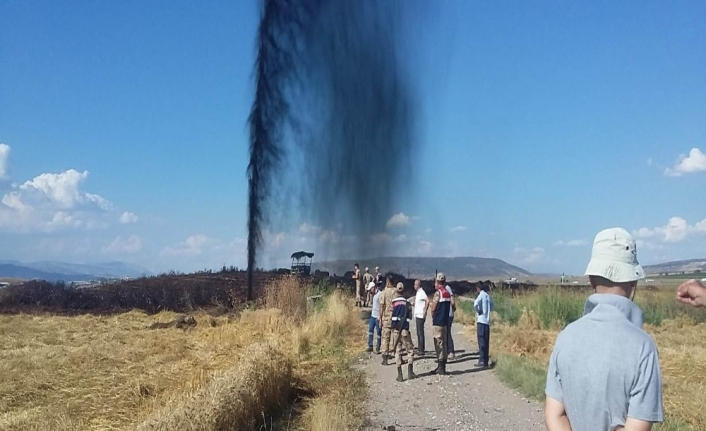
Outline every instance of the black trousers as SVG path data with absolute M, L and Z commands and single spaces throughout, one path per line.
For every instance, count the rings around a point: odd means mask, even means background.
M 490 326 L 486 324 L 481 323 L 477 323 L 477 336 L 479 348 L 479 362 L 488 366 L 489 356 Z
M 417 348 L 421 355 L 425 350 L 425 332 L 424 328 L 425 324 L 425 319 L 421 318 L 415 318 L 416 322 L 416 329 L 418 342 L 417 344 Z

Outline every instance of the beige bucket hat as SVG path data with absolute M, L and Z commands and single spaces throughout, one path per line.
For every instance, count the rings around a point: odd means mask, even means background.
M 623 228 L 610 228 L 602 231 L 597 234 L 594 240 L 591 258 L 584 275 L 593 276 L 600 276 L 617 283 L 637 281 L 645 277 L 644 271 L 637 259 L 636 243 L 632 236 Z

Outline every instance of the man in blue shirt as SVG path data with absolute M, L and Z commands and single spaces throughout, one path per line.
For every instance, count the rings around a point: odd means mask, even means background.
M 377 341 L 375 351 L 376 355 L 380 353 L 381 341 L 380 303 L 381 292 L 378 291 L 375 282 L 370 282 L 368 286 L 370 291 L 373 296 L 372 303 L 372 309 L 371 316 L 369 320 L 368 345 L 368 352 L 373 352 L 373 342 L 374 334 L 377 334 Z
M 595 236 L 591 259 L 585 272 L 595 292 L 587 299 L 583 316 L 566 327 L 558 336 L 550 359 L 546 385 L 545 423 L 548 431 L 602 431 L 619 429 L 625 431 L 649 431 L 654 423 L 663 421 L 662 384 L 658 353 L 655 343 L 642 328 L 643 315 L 639 307 L 632 302 L 638 280 L 645 277 L 637 258 L 635 241 L 624 228 L 612 228 L 600 232 Z

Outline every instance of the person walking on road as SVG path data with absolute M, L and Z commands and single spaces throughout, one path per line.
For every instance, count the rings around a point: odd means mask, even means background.
M 417 343 L 418 341 L 417 349 L 418 355 L 423 355 L 425 351 L 425 330 L 424 330 L 426 318 L 430 304 L 427 294 L 421 287 L 421 282 L 418 278 L 414 283 L 414 288 L 416 292 L 414 304 L 414 319 L 416 323 Z
M 611 228 L 599 232 L 594 239 L 591 259 L 585 272 L 595 292 L 586 301 L 583 316 L 569 325 L 558 335 L 549 363 L 546 384 L 545 424 L 548 431 L 570 430 L 577 431 L 603 431 L 620 429 L 626 431 L 649 431 L 654 423 L 663 422 L 662 382 L 658 352 L 653 339 L 642 329 L 643 313 L 633 300 L 638 280 L 644 278 L 644 272 L 637 259 L 636 244 L 631 235 L 623 228 Z
M 432 303 L 431 307 L 435 349 L 438 361 L 438 367 L 431 373 L 443 375 L 446 375 L 447 347 L 447 335 L 451 305 L 451 295 L 445 287 L 446 279 L 444 273 L 438 273 L 435 282 L 436 291 L 432 299 Z
M 395 352 L 395 357 L 397 368 L 397 381 L 403 381 L 402 366 L 402 349 L 404 348 L 407 354 L 408 374 L 408 381 L 416 377 L 413 371 L 413 346 L 409 330 L 409 326 L 412 315 L 412 309 L 407 299 L 402 296 L 404 286 L 402 282 L 398 282 L 395 291 L 397 295 L 392 300 L 392 317 L 391 321 L 392 337 L 392 341 Z
M 377 287 L 374 282 L 370 282 L 369 286 L 369 290 L 373 295 L 371 316 L 369 320 L 368 337 L 368 352 L 373 352 L 373 345 L 374 335 L 377 335 L 377 342 L 375 348 L 375 354 L 380 354 L 381 338 L 380 303 L 381 292 L 377 291 Z
M 387 276 L 385 288 L 381 294 L 380 299 L 380 314 L 382 322 L 381 328 L 382 336 L 382 344 L 381 349 L 382 361 L 382 365 L 387 365 L 390 353 L 391 324 L 392 320 L 392 300 L 396 294 L 396 290 L 392 283 L 392 276 Z
M 474 302 L 474 308 L 476 312 L 477 332 L 477 337 L 479 349 L 479 359 L 475 366 L 485 368 L 489 366 L 489 353 L 490 331 L 490 314 L 494 307 L 492 299 L 487 292 L 487 287 L 481 283 L 477 283 L 476 288 L 477 296 Z
M 693 279 L 682 283 L 678 286 L 677 293 L 677 299 L 681 302 L 696 307 L 706 307 L 706 288 L 703 283 L 695 279 Z
M 449 320 L 447 332 L 447 355 L 448 359 L 455 359 L 455 348 L 453 339 L 452 334 L 452 326 L 454 318 L 454 313 L 456 309 L 455 299 L 451 288 L 448 284 L 444 287 L 450 295 L 451 299 L 451 305 L 449 311 Z

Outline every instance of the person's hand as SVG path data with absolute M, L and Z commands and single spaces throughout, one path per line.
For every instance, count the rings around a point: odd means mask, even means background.
M 706 287 L 700 282 L 694 279 L 682 283 L 677 289 L 677 299 L 681 302 L 696 307 L 706 307 Z

